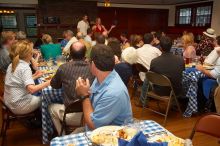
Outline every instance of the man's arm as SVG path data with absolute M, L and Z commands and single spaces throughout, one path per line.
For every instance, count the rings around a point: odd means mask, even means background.
M 95 129 L 95 126 L 91 118 L 91 114 L 92 114 L 94 110 L 92 106 L 91 102 L 89 98 L 85 98 L 82 103 L 83 104 L 83 108 L 84 118 L 85 122 L 89 128 L 90 129 Z
M 84 116 L 85 122 L 89 128 L 90 129 L 95 129 L 95 127 L 90 115 L 92 114 L 94 110 L 93 109 L 91 102 L 89 98 L 90 94 L 90 83 L 88 79 L 84 80 L 80 77 L 76 80 L 76 88 L 75 88 L 77 95 L 85 98 L 82 103 Z
M 204 74 L 209 77 L 214 78 L 209 70 L 206 70 L 202 65 L 198 65 L 197 64 L 196 69 L 200 71 Z

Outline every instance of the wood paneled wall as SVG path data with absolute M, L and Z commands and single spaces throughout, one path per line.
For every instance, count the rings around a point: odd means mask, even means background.
M 84 13 L 87 13 L 91 21 L 95 20 L 96 16 L 99 16 L 102 20 L 103 26 L 104 24 L 108 30 L 112 24 L 115 20 L 119 22 L 118 23 L 117 27 L 111 32 L 110 36 L 114 36 L 119 37 L 121 32 L 128 32 L 128 34 L 135 34 L 133 33 L 142 34 L 152 31 L 166 31 L 168 27 L 168 9 L 148 9 L 126 8 L 117 8 L 109 7 L 111 8 L 101 7 L 97 7 L 97 3 L 95 2 L 68 0 L 63 1 L 59 0 L 39 0 L 39 3 L 37 11 L 38 21 L 38 33 L 47 33 L 51 34 L 55 38 L 62 37 L 62 32 L 67 29 L 72 29 L 70 30 L 76 31 L 76 27 L 77 23 L 81 18 Z M 60 17 L 60 24 L 43 24 L 43 18 L 49 16 L 56 17 Z
M 92 2 L 75 0 L 39 0 L 38 9 L 37 8 L 38 26 L 38 33 L 47 33 L 51 34 L 54 38 L 62 37 L 62 32 L 65 30 L 70 29 L 76 32 L 77 23 L 82 17 L 85 13 L 88 14 L 89 18 L 93 20 L 96 18 L 97 12 L 97 4 L 96 2 Z M 48 16 L 51 17 L 58 17 L 60 20 L 60 24 L 43 24 L 43 18 Z
M 115 20 L 119 22 L 116 28 L 111 32 L 110 36 L 115 36 L 119 37 L 121 32 L 125 32 L 124 31 L 128 32 L 128 34 L 143 34 L 147 32 L 156 31 L 166 31 L 168 27 L 168 14 L 169 10 L 167 9 L 150 9 L 130 8 L 114 8 L 110 7 L 110 8 L 103 7 L 99 7 L 98 10 L 98 15 L 102 20 L 103 25 L 105 25 L 108 30 Z

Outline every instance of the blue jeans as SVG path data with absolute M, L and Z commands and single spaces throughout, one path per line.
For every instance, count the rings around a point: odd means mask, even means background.
M 149 86 L 149 81 L 147 79 L 146 77 L 143 83 L 141 91 L 140 100 L 143 106 L 145 107 L 147 103 L 147 94 Z

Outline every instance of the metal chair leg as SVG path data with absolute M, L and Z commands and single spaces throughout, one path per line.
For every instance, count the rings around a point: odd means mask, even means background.
M 172 97 L 170 98 L 169 99 L 167 107 L 164 121 L 163 125 L 166 126 L 166 123 L 168 114 L 170 107 L 172 99 Z
M 181 114 L 182 114 L 182 110 L 181 109 L 178 101 L 176 97 L 176 95 L 174 98 L 177 105 L 178 109 L 180 113 Z
M 7 131 L 7 130 L 9 126 L 10 119 L 8 118 L 10 118 L 8 114 L 6 116 L 5 123 L 3 129 L 2 138 L 2 142 L 1 146 L 5 146 L 5 140 L 7 136 L 6 137 Z

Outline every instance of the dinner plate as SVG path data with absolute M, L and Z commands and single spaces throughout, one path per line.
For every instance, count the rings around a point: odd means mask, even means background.
M 168 133 L 166 134 L 162 134 L 153 136 L 149 138 L 148 137 L 148 142 L 153 142 L 151 143 L 158 142 L 168 142 L 168 146 L 184 146 L 185 144 L 185 140 L 175 136 L 176 135 L 170 134 L 172 133 Z
M 214 66 L 208 65 L 203 65 L 203 66 L 206 70 L 210 70 L 214 69 Z
M 98 128 L 91 133 L 90 138 L 92 142 L 103 146 L 118 146 L 118 139 L 119 137 L 128 141 L 131 140 L 138 131 L 135 129 L 129 127 L 111 126 L 104 126 L 99 128 Z

